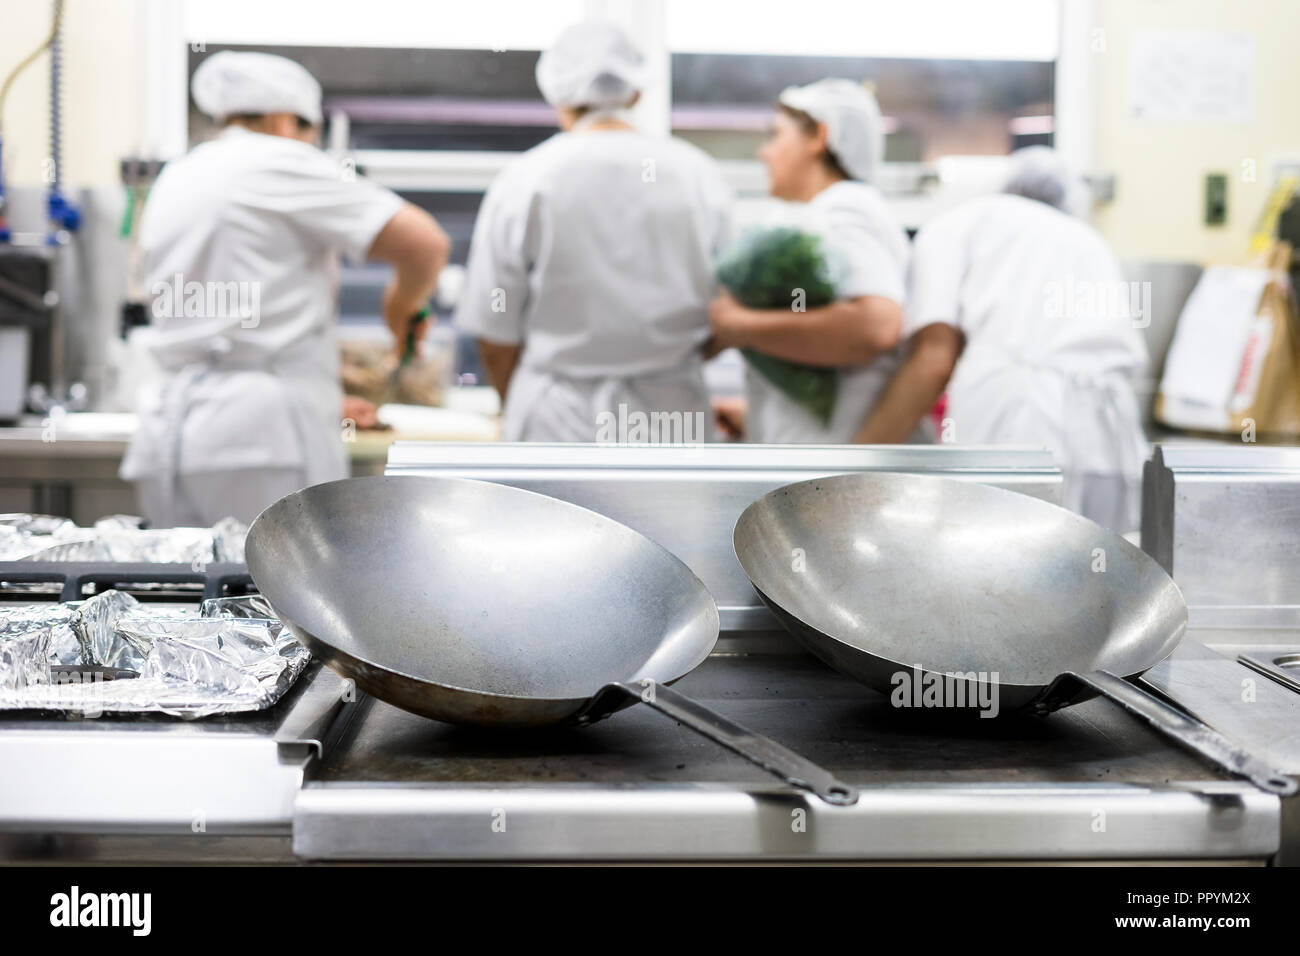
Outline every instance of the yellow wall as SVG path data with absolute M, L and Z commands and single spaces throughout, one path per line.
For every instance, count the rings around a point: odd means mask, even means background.
M 1280 154 L 1300 158 L 1300 4 L 1293 0 L 1094 0 L 1094 20 L 1106 49 L 1093 55 L 1093 167 L 1116 174 L 1117 194 L 1114 203 L 1100 210 L 1094 221 L 1123 257 L 1204 262 L 1240 262 L 1271 187 L 1271 155 Z M 1242 126 L 1200 124 L 1154 125 L 1133 121 L 1128 115 L 1129 54 L 1134 30 L 1178 28 L 1251 33 L 1255 38 L 1254 118 Z M 1228 176 L 1228 222 L 1220 228 L 1203 226 L 1204 178 L 1211 171 Z M 1257 182 L 1243 181 L 1244 160 L 1254 160 Z
M 120 183 L 118 159 L 140 151 L 145 106 L 142 88 L 144 53 L 140 0 L 65 0 L 63 56 L 63 181 L 68 188 L 103 186 Z M 45 53 L 16 80 L 9 93 L 3 117 L 5 180 L 10 187 L 42 185 L 44 164 L 49 152 L 48 119 L 49 59 Z M 0 74 L 5 75 L 49 34 L 51 0 L 13 0 L 0 9 Z

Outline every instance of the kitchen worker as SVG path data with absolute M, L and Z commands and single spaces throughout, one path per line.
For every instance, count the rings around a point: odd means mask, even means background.
M 555 109 L 561 132 L 523 154 L 492 183 L 479 210 L 455 321 L 460 329 L 478 337 L 482 365 L 504 400 L 504 438 L 511 441 L 703 441 L 712 436 L 712 422 L 700 348 L 709 335 L 706 308 L 716 289 L 711 264 L 725 242 L 730 194 L 715 163 L 697 148 L 674 138 L 637 132 L 628 113 L 644 86 L 644 58 L 617 26 L 603 21 L 585 21 L 565 30 L 537 62 L 536 79 L 544 99 Z M 664 425 L 646 431 L 651 416 Z
M 142 510 L 153 526 L 208 525 L 228 515 L 248 522 L 273 501 L 305 486 L 344 477 L 349 473 L 342 438 L 343 400 L 335 325 L 339 255 L 390 262 L 395 269 L 382 299 L 385 319 L 400 344 L 425 301 L 448 254 L 448 240 L 431 216 L 385 189 L 349 173 L 315 145 L 321 121 L 321 88 L 309 72 L 290 59 L 258 53 L 222 51 L 207 58 L 195 72 L 191 88 L 198 108 L 225 126 L 219 135 L 166 166 L 153 188 L 141 224 L 141 265 L 154 313 L 144 341 L 166 373 L 164 382 L 141 397 L 140 421 L 121 468 L 122 477 L 136 482 Z
M 711 306 L 710 319 L 717 347 L 746 347 L 797 363 L 834 368 L 838 371 L 837 398 L 829 422 L 825 424 L 750 367 L 746 374 L 747 406 L 743 428 L 747 441 L 772 443 L 850 443 L 863 424 L 870 407 L 899 361 L 894 350 L 900 335 L 909 247 L 905 232 L 872 182 L 883 159 L 882 117 L 874 96 L 859 82 L 831 78 L 781 92 L 771 134 L 758 153 L 769 173 L 771 195 L 789 202 L 806 204 L 806 228 L 820 236 L 838 275 L 836 303 L 804 311 L 748 309 L 724 292 Z M 919 429 L 915 440 L 925 440 Z
M 1099 234 L 1075 216 L 1087 210 L 1086 186 L 1053 149 L 1032 146 L 1013 155 L 1013 172 L 1002 194 L 977 198 L 928 222 L 916 236 L 905 330 L 910 337 L 910 354 L 857 437 L 865 443 L 901 441 L 946 389 L 945 440 L 983 444 L 1029 443 L 1047 446 L 1063 471 L 1063 504 L 1122 534 L 1137 528 L 1138 480 L 1145 449 L 1133 381 L 1148 361 L 1139 320 L 1115 256 Z

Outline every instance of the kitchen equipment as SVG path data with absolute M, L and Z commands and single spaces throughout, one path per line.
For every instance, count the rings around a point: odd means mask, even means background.
M 1128 682 L 1171 654 L 1187 627 L 1187 610 L 1178 588 L 1150 557 L 1117 535 L 1069 511 L 1013 492 L 940 478 L 878 473 L 813 479 L 772 491 L 746 509 L 735 526 L 733 548 L 757 592 L 797 639 L 827 664 L 888 695 L 910 680 L 930 684 L 940 679 L 963 701 L 995 701 L 1001 711 L 1025 709 L 1043 714 L 1102 694 L 1142 718 L 1171 739 L 1268 792 L 1284 796 L 1296 793 L 1296 784 L 1196 720 Z
M 63 602 L 76 601 L 109 589 L 174 601 L 189 598 L 206 600 L 245 593 L 252 582 L 245 565 L 239 563 L 223 562 L 189 565 L 118 562 L 113 561 L 22 560 L 0 562 L 0 601 L 22 599 L 31 592 L 53 593 Z
M 1286 652 L 1273 654 L 1244 653 L 1237 656 L 1238 662 L 1292 690 L 1300 693 L 1300 653 Z
M 731 546 L 732 531 L 742 511 L 764 493 L 800 480 L 841 473 L 885 471 L 936 474 L 1013 489 L 1054 502 L 1060 501 L 1061 475 L 1047 450 L 1011 446 L 987 447 L 952 445 L 904 446 L 767 445 L 736 443 L 711 443 L 682 447 L 628 444 L 471 442 L 467 443 L 398 441 L 390 447 L 386 474 L 480 479 L 510 485 L 568 501 L 623 523 L 671 551 L 704 583 L 718 605 L 723 633 L 743 630 L 780 631 L 781 626 L 757 597 Z
M 49 681 L 21 687 L 0 687 L 0 721 L 39 713 L 100 719 L 148 714 L 194 719 L 230 715 L 246 715 L 272 708 L 288 693 L 311 663 L 308 651 L 266 620 L 269 610 L 258 595 L 247 593 L 252 581 L 243 563 L 217 562 L 195 564 L 41 559 L 0 562 L 0 643 L 8 633 L 51 627 Z M 59 520 L 39 515 L 12 515 L 37 527 Z M 126 643 L 137 649 L 141 659 L 131 660 L 119 656 Z M 83 634 L 96 650 L 90 656 L 78 649 Z M 141 649 L 141 634 L 149 642 Z
M 29 249 L 0 244 L 0 420 L 15 420 L 23 413 L 27 400 L 28 387 L 33 377 L 32 356 L 42 359 L 48 346 L 49 310 L 46 297 L 52 280 L 51 252 L 43 248 Z
M 282 620 L 313 653 L 371 695 L 434 720 L 502 728 L 592 723 L 640 700 L 831 804 L 852 804 L 857 792 L 805 759 L 665 688 L 706 660 L 718 637 L 719 616 L 710 593 L 679 559 L 623 524 L 560 500 L 497 484 L 459 479 L 404 477 L 365 477 L 317 485 L 283 498 L 258 516 L 246 539 L 246 558 L 254 581 Z
M 0 327 L 0 421 L 16 420 L 21 414 L 25 404 L 30 342 L 30 331 L 24 328 L 10 327 Z
M 991 721 L 909 713 L 807 653 L 763 605 L 736 559 L 730 534 L 740 514 L 756 497 L 791 482 L 849 470 L 924 471 L 1051 495 L 1055 473 L 1026 454 L 954 445 L 923 448 L 541 446 L 536 445 L 406 446 L 407 468 L 445 469 L 442 475 L 519 484 L 604 512 L 666 546 L 690 566 L 720 604 L 721 630 L 714 654 L 672 687 L 834 770 L 862 793 L 852 808 L 796 799 L 762 769 L 642 706 L 584 728 L 503 734 L 428 720 L 354 690 L 334 671 L 314 660 L 278 705 L 265 711 L 186 722 L 106 715 L 92 722 L 21 713 L 0 714 L 0 860 L 30 862 L 472 862 L 866 862 L 1262 865 L 1282 862 L 1288 845 L 1296 849 L 1297 805 L 1221 774 L 1101 697 L 1039 719 L 1027 714 Z M 1172 654 L 1138 680 L 1293 774 L 1300 770 L 1300 695 L 1237 664 L 1237 646 L 1300 650 L 1300 615 L 1292 608 L 1221 609 L 1209 623 L 1192 607 L 1186 636 Z M 1224 487 L 1217 508 L 1230 514 L 1249 475 Z M 1254 700 L 1243 705 L 1240 681 L 1254 677 Z M 195 807 L 203 809 L 207 836 L 194 836 Z M 1237 554 L 1264 543 L 1228 537 Z M 1281 520 L 1269 534 L 1297 533 Z M 1277 612 L 1273 627 L 1263 627 L 1262 612 Z
M 1190 607 L 1300 606 L 1300 576 L 1295 572 L 1300 559 L 1300 511 L 1295 504 L 1300 493 L 1300 448 L 1259 445 L 1175 442 L 1156 446 L 1143 471 L 1142 546 L 1176 582 Z

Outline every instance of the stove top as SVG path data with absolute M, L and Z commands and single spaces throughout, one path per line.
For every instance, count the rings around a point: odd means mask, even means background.
M 246 565 L 239 563 L 211 563 L 199 566 L 180 564 L 61 561 L 0 561 L 0 601 L 28 601 L 54 598 L 60 601 L 80 600 L 110 588 L 125 591 L 142 600 L 200 600 L 251 593 L 256 590 Z

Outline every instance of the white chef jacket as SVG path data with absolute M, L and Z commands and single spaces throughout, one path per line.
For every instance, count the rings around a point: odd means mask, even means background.
M 1047 446 L 1064 472 L 1063 503 L 1122 533 L 1136 528 L 1140 468 L 1145 449 L 1133 382 L 1148 362 L 1145 346 L 1118 262 L 1102 237 L 1085 223 L 1042 203 L 1009 194 L 977 198 L 931 221 L 916 236 L 904 333 L 909 334 L 938 321 L 962 329 L 967 343 L 946 392 L 953 440 L 966 444 L 1031 443 Z
M 173 476 L 240 469 L 300 469 L 304 486 L 347 476 L 340 426 L 342 400 L 335 326 L 339 254 L 362 260 L 378 233 L 403 203 L 390 191 L 349 174 L 321 150 L 302 142 L 232 126 L 166 166 L 151 191 L 141 224 L 141 266 L 146 290 L 153 296 L 153 320 L 142 339 L 169 375 L 159 388 L 140 396 L 140 426 L 123 461 L 122 478 L 142 481 L 141 494 L 165 494 Z M 259 510 L 238 496 L 257 482 L 233 482 L 230 489 L 232 514 Z M 170 513 L 169 503 L 141 501 L 146 513 Z
M 823 190 L 808 203 L 807 215 L 799 224 L 820 236 L 834 275 L 837 295 L 845 300 L 873 294 L 903 303 L 909 251 L 907 235 L 876 188 L 857 181 L 840 181 Z M 746 441 L 769 443 L 852 443 L 874 403 L 900 362 L 898 349 L 884 353 L 867 365 L 839 367 L 837 401 L 827 426 L 750 367 L 746 373 L 747 398 Z
M 601 434 L 597 421 L 602 412 L 684 412 L 711 421 L 699 350 L 709 334 L 706 310 L 716 290 L 712 264 L 727 239 L 730 193 L 715 163 L 700 150 L 680 140 L 625 129 L 559 133 L 519 157 L 489 188 L 477 217 L 465 281 L 454 319 L 461 330 L 492 342 L 524 345 L 519 365 L 511 381 L 504 414 L 506 440 L 593 441 Z

